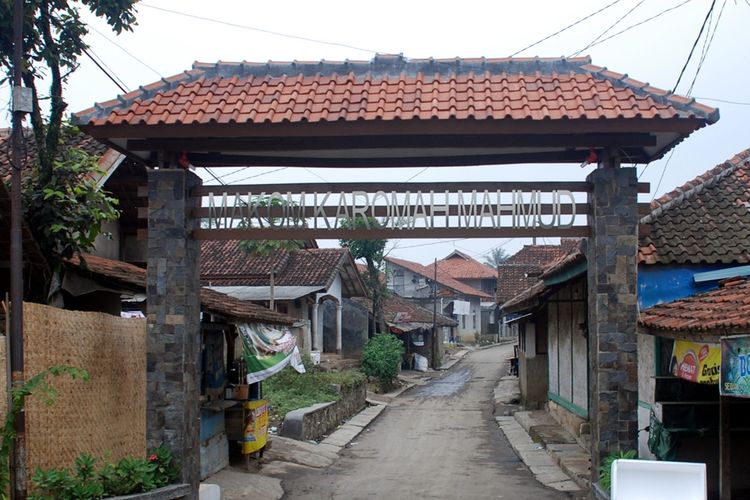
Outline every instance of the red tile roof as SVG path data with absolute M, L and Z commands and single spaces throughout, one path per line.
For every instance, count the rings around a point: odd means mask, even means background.
M 527 245 L 504 261 L 498 267 L 498 281 L 496 297 L 497 304 L 502 305 L 532 287 L 539 282 L 539 277 L 543 271 L 554 263 L 563 258 L 580 244 L 580 240 L 564 238 L 559 245 Z
M 650 230 L 639 241 L 639 262 L 645 264 L 750 263 L 750 181 L 750 148 L 652 202 L 652 212 L 641 220 L 641 224 L 650 226 Z
M 418 59 L 406 61 L 403 57 L 378 55 L 371 61 L 267 63 L 244 62 L 194 63 L 192 70 L 159 81 L 76 114 L 74 120 L 80 125 L 252 123 L 310 122 L 371 120 L 494 119 L 533 120 L 696 118 L 712 123 L 719 118 L 716 110 L 592 64 L 589 58 L 449 59 Z
M 481 263 L 462 252 L 455 251 L 443 259 L 437 261 L 438 269 L 441 271 L 458 280 L 465 279 L 495 279 L 497 276 L 497 270 L 491 267 Z
M 390 293 L 383 299 L 383 308 L 384 318 L 387 323 L 397 325 L 400 323 L 416 323 L 433 324 L 433 311 L 418 305 L 394 293 Z M 457 326 L 458 322 L 448 317 L 442 315 L 438 313 L 435 317 L 437 326 Z M 353 299 L 362 306 L 366 307 L 368 311 L 372 311 L 372 303 L 370 299 L 362 297 L 358 297 Z
M 281 251 L 271 256 L 251 256 L 244 253 L 239 247 L 239 241 L 203 241 L 201 245 L 201 279 L 204 285 L 221 286 L 243 285 L 248 286 L 270 286 L 270 274 L 272 262 L 276 260 L 276 273 L 275 286 L 313 286 L 330 287 L 336 276 L 337 272 L 341 272 L 345 295 L 352 296 L 365 295 L 364 287 L 350 252 L 346 249 L 338 248 L 321 248 L 303 249 L 293 252 Z
M 639 324 L 650 329 L 687 332 L 713 332 L 720 335 L 750 332 L 750 282 L 743 278 L 732 278 L 724 282 L 720 288 L 708 292 L 665 304 L 657 305 L 640 312 Z
M 274 324 L 292 325 L 297 321 L 293 318 L 248 301 L 243 301 L 206 288 L 201 288 L 201 305 L 206 309 L 213 312 L 241 320 L 246 320 Z M 82 265 L 80 259 L 76 256 L 68 260 L 68 264 L 82 272 L 105 277 L 136 288 L 145 290 L 147 281 L 146 269 L 124 262 L 105 258 L 93 255 L 84 255 L 85 265 Z
M 461 294 L 483 298 L 492 299 L 491 295 L 463 283 L 453 278 L 438 267 L 437 278 L 437 282 L 441 285 Z M 433 266 L 424 266 L 418 263 L 402 259 L 391 257 L 386 257 L 385 260 L 405 268 L 428 279 L 434 279 L 435 275 Z

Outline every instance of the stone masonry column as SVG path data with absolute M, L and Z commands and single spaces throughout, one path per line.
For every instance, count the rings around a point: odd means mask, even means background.
M 591 449 L 592 482 L 598 481 L 598 469 L 602 458 L 612 451 L 637 449 L 637 257 L 638 239 L 637 178 L 635 168 L 620 168 L 618 158 L 609 154 L 587 178 L 593 186 L 589 199 L 591 210 L 589 221 L 592 233 L 587 246 L 588 276 L 588 334 L 590 367 L 589 386 L 589 410 L 592 442 Z
M 339 302 L 336 305 L 336 353 L 341 355 L 342 351 L 342 306 Z
M 199 203 L 189 196 L 190 189 L 202 183 L 195 174 L 179 169 L 149 170 L 148 189 L 149 198 L 148 219 L 147 319 L 147 446 L 152 447 L 164 444 L 169 447 L 181 465 L 180 481 L 191 484 L 193 493 L 188 498 L 197 499 L 200 471 L 199 409 L 200 383 L 200 318 L 199 243 L 190 236 L 195 224 L 190 212 Z

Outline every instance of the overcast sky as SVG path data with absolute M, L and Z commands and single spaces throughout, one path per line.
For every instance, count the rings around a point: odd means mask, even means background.
M 615 1 L 555 0 L 434 2 L 381 0 L 374 2 L 288 0 L 281 2 L 170 0 L 146 0 L 138 5 L 138 23 L 133 32 L 115 37 L 102 21 L 87 16 L 93 28 L 87 39 L 94 52 L 130 90 L 185 70 L 195 61 L 370 60 L 375 53 L 402 53 L 406 58 L 506 57 Z M 598 64 L 667 90 L 672 90 L 713 0 L 621 0 L 600 13 L 518 56 L 570 56 L 581 50 Z M 677 147 L 665 172 L 665 160 L 638 166 L 642 181 L 651 182 L 652 194 L 641 199 L 647 201 L 680 185 L 750 146 L 747 117 L 750 113 L 750 55 L 747 30 L 750 8 L 746 0 L 716 0 L 715 12 L 706 29 L 714 36 L 692 91 L 694 97 L 721 110 L 720 122 L 692 135 Z M 461 168 L 431 168 L 419 174 L 419 168 L 392 169 L 388 171 L 290 168 L 260 176 L 247 183 L 383 180 L 394 181 L 509 180 L 583 180 L 593 167 L 581 168 L 577 165 L 510 165 Z M 530 240 L 480 240 L 453 241 L 393 240 L 391 255 L 426 263 L 458 249 L 478 257 L 498 245 L 512 253 Z M 70 78 L 66 95 L 72 112 L 115 97 L 121 91 L 88 59 L 82 59 L 80 69 Z M 705 45 L 702 38 L 677 90 L 686 93 L 694 77 Z M 586 48 L 593 40 L 600 40 L 681 3 L 685 4 L 607 41 Z M 227 183 L 276 169 L 255 167 L 224 178 Z M 160 10 L 156 7 L 245 26 L 240 28 Z M 1 104 L 0 126 L 8 123 L 7 105 Z M 224 175 L 237 169 L 219 169 L 216 175 Z M 723 5 L 724 10 L 717 28 L 716 22 Z M 324 247 L 337 242 L 321 242 Z M 9 97 L 7 86 L 1 92 Z

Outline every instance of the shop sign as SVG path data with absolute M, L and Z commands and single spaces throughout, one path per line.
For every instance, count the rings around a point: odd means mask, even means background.
M 672 356 L 671 369 L 673 375 L 692 382 L 706 384 L 718 384 L 719 380 L 721 365 L 721 352 L 718 344 L 703 343 L 699 343 L 687 341 L 675 340 Z
M 720 393 L 723 396 L 733 396 L 750 398 L 750 336 L 734 336 L 721 338 L 721 370 Z

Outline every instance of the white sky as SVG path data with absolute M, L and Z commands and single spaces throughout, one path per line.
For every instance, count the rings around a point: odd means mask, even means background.
M 377 2 L 287 0 L 282 2 L 170 0 L 147 0 L 139 3 L 138 23 L 133 32 L 115 37 L 102 21 L 90 18 L 92 30 L 87 39 L 93 50 L 130 90 L 188 69 L 194 61 L 265 61 L 371 59 L 375 52 L 401 53 L 408 58 L 433 57 L 505 57 L 608 4 L 613 0 L 580 0 L 472 1 L 454 2 L 381 0 Z M 744 105 L 698 99 L 721 109 L 720 122 L 697 132 L 677 147 L 657 191 L 665 160 L 638 166 L 642 181 L 650 182 L 655 195 L 669 191 L 750 146 L 747 121 L 750 112 L 750 57 L 747 26 L 750 19 L 750 6 L 746 0 L 717 0 L 711 30 L 723 3 L 727 4 L 693 91 L 692 96 L 748 103 Z M 592 57 L 594 63 L 671 91 L 713 0 L 689 0 L 684 6 L 581 53 Z M 609 32 L 608 36 L 685 0 L 620 0 L 616 5 L 569 30 L 519 55 L 524 56 L 568 56 L 582 49 L 635 6 L 634 10 Z M 415 177 L 413 181 L 518 180 L 583 180 L 593 167 L 519 165 L 460 168 L 431 168 Z M 498 245 L 512 253 L 530 240 L 477 239 L 455 241 L 391 240 L 391 255 L 426 263 L 458 249 L 477 257 Z M 246 182 L 266 183 L 374 180 L 405 181 L 419 172 L 419 168 L 390 169 L 386 174 L 379 170 L 315 169 L 290 168 Z M 121 91 L 85 57 L 79 69 L 69 80 L 66 96 L 70 111 L 80 111 L 98 101 L 110 100 Z M 271 31 L 354 46 L 365 50 L 328 45 L 223 25 L 156 10 L 154 6 Z M 693 78 L 703 45 L 701 41 L 677 91 L 684 94 Z M 255 167 L 223 179 L 228 182 L 275 169 Z M 0 106 L 0 126 L 8 126 L 7 97 Z M 124 53 L 112 40 L 156 71 Z M 227 174 L 235 169 L 216 169 L 217 175 Z M 323 247 L 338 243 L 321 241 Z M 9 97 L 7 86 L 1 92 Z M 206 175 L 206 183 L 215 183 Z

